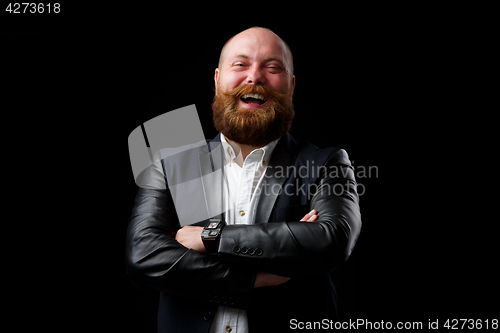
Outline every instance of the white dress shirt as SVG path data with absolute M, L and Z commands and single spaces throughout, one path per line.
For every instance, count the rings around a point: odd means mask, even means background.
M 221 132 L 221 142 L 223 146 L 225 165 L 224 171 L 225 179 L 224 197 L 226 212 L 226 224 L 254 224 L 255 213 L 260 195 L 261 186 L 264 179 L 264 175 L 274 149 L 279 139 L 271 142 L 264 147 L 253 150 L 245 159 L 241 168 L 235 161 L 237 156 L 235 152 Z M 211 326 L 210 333 L 248 333 L 248 323 L 246 311 L 229 307 L 219 306 L 216 312 Z

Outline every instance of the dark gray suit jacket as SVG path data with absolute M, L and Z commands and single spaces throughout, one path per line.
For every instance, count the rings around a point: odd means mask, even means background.
M 290 320 L 309 321 L 336 320 L 336 296 L 330 273 L 348 258 L 355 244 L 361 228 L 361 221 L 354 172 L 346 152 L 337 148 L 320 149 L 306 142 L 297 142 L 287 133 L 279 140 L 268 166 L 258 202 L 254 225 L 228 225 L 223 229 L 218 255 L 202 254 L 184 247 L 175 240 L 175 232 L 185 224 L 204 224 L 207 218 L 219 215 L 222 155 L 219 135 L 205 146 L 191 149 L 161 160 L 162 173 L 156 171 L 156 178 L 166 177 L 166 189 L 140 188 L 137 194 L 127 233 L 127 260 L 129 276 L 135 284 L 150 287 L 161 291 L 158 319 L 159 332 L 208 332 L 214 314 L 218 305 L 235 307 L 247 310 L 251 332 L 283 332 L 291 330 Z M 292 278 L 278 287 L 253 288 L 255 274 L 260 270 Z M 310 209 L 317 209 L 319 218 L 316 223 L 298 222 Z

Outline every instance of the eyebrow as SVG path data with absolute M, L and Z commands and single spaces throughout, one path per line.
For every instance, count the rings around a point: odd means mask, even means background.
M 276 61 L 280 62 L 284 67 L 284 63 L 282 59 L 277 57 L 272 57 L 272 56 L 267 58 L 262 62 Z M 242 54 L 235 56 L 234 59 L 240 58 L 249 59 L 250 57 L 246 55 Z

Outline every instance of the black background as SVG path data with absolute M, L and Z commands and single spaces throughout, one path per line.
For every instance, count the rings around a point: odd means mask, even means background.
M 362 232 L 352 256 L 336 274 L 341 320 L 361 318 L 386 321 L 419 320 L 455 318 L 491 319 L 498 315 L 495 222 L 486 216 L 490 206 L 482 200 L 486 193 L 479 187 L 488 182 L 479 145 L 472 141 L 478 129 L 473 122 L 479 102 L 471 96 L 474 87 L 464 86 L 479 81 L 474 75 L 487 60 L 477 61 L 476 53 L 489 54 L 488 46 L 478 38 L 489 29 L 489 20 L 472 21 L 476 15 L 450 8 L 292 8 L 288 11 L 265 4 L 234 4 L 230 7 L 177 9 L 172 6 L 143 5 L 108 7 L 63 3 L 60 15 L 2 13 L 2 91 L 6 190 L 10 199 L 6 209 L 15 215 L 4 228 L 8 254 L 5 264 L 7 275 L 19 284 L 11 308 L 40 323 L 75 330 L 138 332 L 155 332 L 158 294 L 133 287 L 126 276 L 124 243 L 126 226 L 136 190 L 128 154 L 127 137 L 134 128 L 157 115 L 195 103 L 207 138 L 215 136 L 210 111 L 214 85 L 213 77 L 222 45 L 234 34 L 254 25 L 271 28 L 290 45 L 294 56 L 296 83 L 295 95 L 296 117 L 291 133 L 295 138 L 309 141 L 320 147 L 335 146 L 345 148 L 356 167 L 377 166 L 378 174 L 357 180 L 366 188 L 361 200 Z

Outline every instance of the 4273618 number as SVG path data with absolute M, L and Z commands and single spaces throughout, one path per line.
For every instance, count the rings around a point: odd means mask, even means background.
M 5 11 L 6 11 L 12 14 L 18 14 L 29 13 L 33 14 L 52 13 L 60 13 L 61 9 L 60 3 L 9 3 Z
M 458 329 L 462 330 L 467 329 L 493 329 L 495 330 L 499 328 L 499 323 L 498 319 L 493 319 L 489 320 L 487 319 L 483 320 L 479 319 L 475 320 L 476 319 L 448 319 L 443 326 L 444 328 L 449 329 Z

